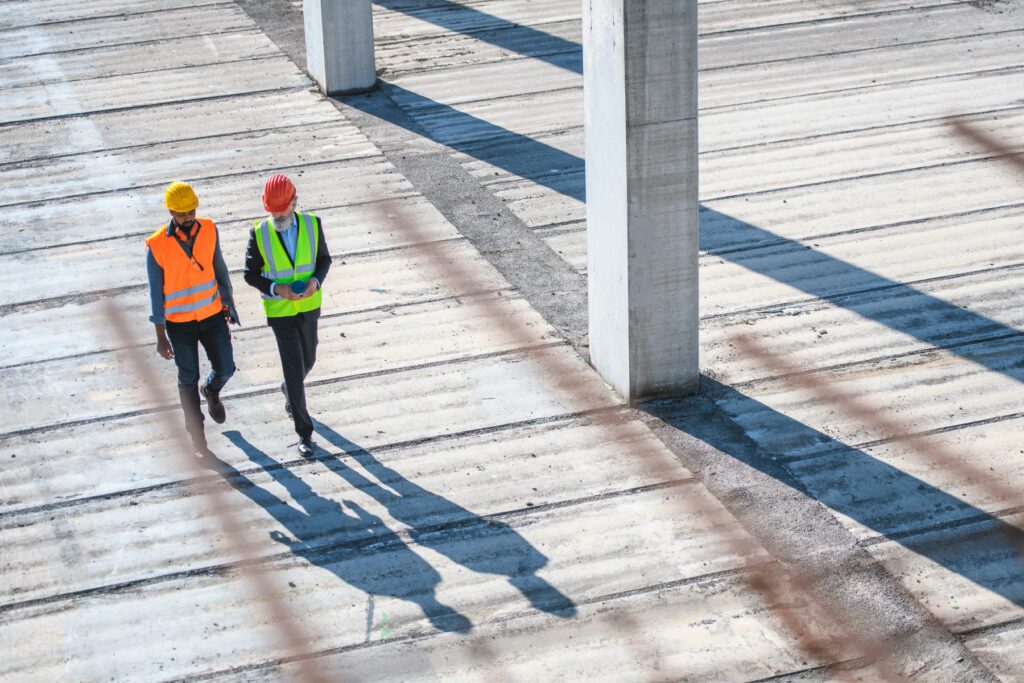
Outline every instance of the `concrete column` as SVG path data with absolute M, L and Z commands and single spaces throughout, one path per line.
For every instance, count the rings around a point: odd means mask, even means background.
M 583 30 L 590 351 L 592 363 L 606 380 L 630 402 L 661 396 L 687 394 L 697 391 L 699 374 L 697 96 L 697 0 L 584 0 Z
M 308 72 L 324 92 L 331 95 L 364 92 L 373 88 L 376 81 L 371 0 L 303 0 L 304 23 Z

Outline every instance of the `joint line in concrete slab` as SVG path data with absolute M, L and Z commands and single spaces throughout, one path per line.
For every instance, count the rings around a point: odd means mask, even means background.
M 958 634 L 962 641 L 966 641 L 1024 629 L 1024 617 L 1020 617 L 1015 619 L 963 631 Z
M 162 13 L 179 12 L 183 10 L 200 9 L 221 6 L 230 6 L 236 4 L 229 0 L 215 0 L 211 2 L 206 2 L 183 7 L 162 8 L 137 12 L 120 12 L 112 14 L 100 15 L 40 22 L 0 28 L 0 33 L 39 27 L 47 27 L 66 24 L 80 24 L 94 21 L 98 22 L 113 19 L 121 19 L 131 16 L 143 16 Z
M 643 588 L 596 596 L 574 602 L 577 607 L 611 603 L 637 596 L 641 596 L 689 586 L 737 578 L 778 565 L 773 560 L 760 563 L 750 563 L 746 567 L 707 573 L 699 577 L 692 577 L 650 585 Z M 393 637 L 385 641 L 379 640 L 325 649 L 311 654 L 310 657 L 322 658 L 392 644 L 410 644 L 438 636 L 436 631 L 407 634 Z M 298 661 L 300 657 L 280 657 L 265 662 L 239 666 L 192 676 L 180 680 L 190 682 L 211 680 L 228 676 L 276 668 Z M 501 615 L 486 622 L 487 625 L 500 625 L 510 623 L 534 615 L 536 610 L 524 610 Z
M 306 388 L 337 384 L 448 365 L 456 365 L 505 356 L 520 354 L 526 355 L 532 352 L 567 346 L 568 342 L 561 340 L 505 350 L 464 356 L 452 359 L 433 361 L 425 363 L 335 377 L 331 377 L 305 382 Z M 54 423 L 0 433 L 0 441 L 7 441 L 31 434 L 37 434 L 72 428 L 109 420 L 119 420 L 170 411 L 180 407 L 178 402 L 59 423 Z M 280 387 L 275 384 L 273 388 L 257 389 L 221 394 L 221 398 L 226 401 L 278 393 Z
M 196 183 L 213 181 L 258 174 L 273 170 L 285 171 L 314 168 L 333 165 L 344 166 L 376 158 L 377 154 L 373 152 L 363 152 L 349 155 L 339 159 L 330 159 L 321 161 L 290 164 L 278 164 L 260 169 L 253 169 L 193 178 L 191 182 Z M 126 186 L 110 189 L 48 197 L 4 204 L 0 204 L 0 209 L 48 203 L 58 203 L 79 201 L 85 198 L 116 194 L 120 194 L 164 187 L 164 183 L 150 183 L 150 184 Z M 397 198 L 404 197 L 398 193 Z M 414 193 L 410 193 L 403 196 L 409 196 Z
M 62 306 L 69 303 L 87 303 L 100 300 L 107 297 L 148 289 L 148 283 L 138 283 L 100 290 L 85 291 L 74 294 L 0 305 L 0 317 L 27 310 L 45 310 Z M 429 247 L 449 243 L 456 243 L 466 240 L 463 236 L 413 244 L 389 247 L 361 252 L 354 252 L 338 257 L 346 259 L 372 261 L 392 252 Z M 237 275 L 244 272 L 244 267 L 229 269 L 229 275 Z M 257 326 L 247 326 L 239 329 L 251 329 Z M 380 308 L 389 307 L 385 305 Z
M 903 359 L 913 359 L 940 351 L 952 351 L 965 347 L 979 344 L 1004 341 L 1017 338 L 1024 338 L 1024 330 L 1000 335 L 973 337 L 969 337 L 954 343 L 928 346 L 904 352 L 870 357 L 842 363 L 827 365 L 819 365 L 807 370 L 802 370 L 796 373 L 771 374 L 731 383 L 732 387 L 737 389 L 755 387 L 760 385 L 802 376 L 825 374 L 862 367 L 868 368 L 889 361 L 895 361 Z
M 259 556 L 244 560 L 220 563 L 152 576 L 0 605 L 0 615 L 40 606 L 110 595 L 169 582 L 203 576 L 227 575 L 240 569 L 263 566 L 275 563 L 291 563 L 316 562 L 313 558 L 329 556 L 341 550 L 360 550 L 384 553 L 396 547 L 419 545 L 418 538 L 443 531 L 487 529 L 494 520 L 503 523 L 513 530 L 527 523 L 527 518 L 542 513 L 586 504 L 697 484 L 696 478 L 689 478 L 666 481 L 566 500 L 480 515 L 422 526 L 415 529 L 399 529 L 383 540 L 375 536 L 318 545 L 308 544 L 308 556 L 299 557 L 290 550 Z M 706 575 L 685 579 L 693 584 L 707 579 Z M 635 589 L 635 593 L 644 593 L 647 589 Z
M 231 131 L 217 134 L 178 138 L 161 141 L 91 149 L 33 157 L 26 157 L 0 163 L 0 171 L 31 166 L 35 164 L 47 163 L 59 159 L 72 159 L 91 155 L 138 150 L 149 150 L 160 147 L 192 142 L 227 139 L 242 136 L 260 137 L 268 133 L 289 132 L 313 129 L 330 125 L 337 127 L 338 123 L 336 116 L 318 121 L 309 121 L 301 123 L 261 128 L 247 128 L 243 131 Z M 237 97 L 248 97 L 248 95 L 241 95 Z M 369 201 L 383 201 L 377 199 Z
M 943 74 L 891 81 L 881 83 L 809 92 L 783 96 L 766 98 L 710 107 L 700 109 L 700 113 L 716 113 L 747 108 L 754 108 L 769 104 L 804 99 L 810 100 L 839 94 L 868 92 L 885 89 L 891 89 L 895 86 L 926 83 L 947 80 L 966 80 L 980 76 L 1006 74 L 1014 74 L 1024 71 L 1024 66 L 1013 66 Z
M 847 299 L 880 292 L 895 288 L 907 288 L 925 284 L 945 282 L 953 282 L 959 279 L 980 275 L 996 273 L 1004 271 L 1010 272 L 1024 267 L 1024 261 L 1009 264 L 939 276 L 902 281 L 891 284 L 881 285 L 849 290 L 830 296 L 830 300 L 837 302 Z M 805 296 L 766 306 L 757 307 L 707 315 L 702 317 L 702 321 L 718 320 L 747 315 L 777 312 L 795 306 L 820 301 L 821 297 L 817 296 Z
M 128 41 L 117 43 L 105 43 L 101 45 L 94 45 L 17 55 L 10 59 L 21 59 L 48 56 L 74 54 L 94 51 L 99 52 L 124 48 L 151 45 L 158 45 L 162 43 L 172 43 L 178 39 L 172 38 L 160 38 L 135 41 Z M 190 37 L 202 38 L 248 32 L 256 36 L 266 35 L 254 27 L 240 27 L 216 31 L 191 33 Z M 35 82 L 27 85 L 39 85 L 53 83 L 75 82 L 79 80 L 89 80 L 111 76 L 99 76 L 79 79 L 52 79 Z M 149 73 L 147 72 L 133 72 L 119 75 L 131 75 L 135 73 Z M 9 87 L 25 87 L 24 85 L 6 86 Z
M 974 525 L 982 526 L 1005 520 L 1024 511 L 1024 504 L 990 511 L 937 524 L 925 525 L 901 531 L 868 537 L 858 542 L 861 547 L 867 548 L 890 543 L 902 545 L 902 541 L 942 531 L 948 531 Z
M 476 428 L 462 431 L 382 444 L 372 446 L 374 453 L 390 453 L 427 445 L 451 442 L 525 428 L 536 428 L 556 430 L 587 422 L 592 415 L 620 412 L 625 408 L 616 407 L 571 413 L 564 413 L 556 415 Z M 169 481 L 131 489 L 125 489 L 76 498 L 70 498 L 50 503 L 0 512 L 0 522 L 4 527 L 9 526 L 7 518 L 16 519 L 71 508 L 77 508 L 112 499 L 139 497 L 152 492 L 211 485 L 224 480 L 222 475 L 208 475 L 201 477 Z M 292 470 L 306 466 L 310 463 L 333 459 L 344 456 L 346 452 L 324 449 L 325 453 L 311 458 L 303 458 L 280 462 L 269 467 L 257 466 L 235 470 L 241 475 L 245 476 L 284 469 Z
M 24 124 L 51 121 L 58 121 L 68 119 L 83 118 L 98 114 L 129 112 L 153 107 L 153 103 L 142 103 L 142 104 L 114 107 L 46 116 L 40 116 L 14 120 L 0 121 L 0 129 Z M 247 91 L 243 93 L 212 95 L 161 102 L 160 105 L 174 106 L 176 105 L 225 100 L 245 95 L 273 94 L 290 92 L 309 91 L 313 88 L 309 85 L 293 85 L 280 87 Z M 261 58 L 261 59 L 270 59 L 274 57 Z M 36 201 L 27 203 L 40 203 Z
M 855 13 L 773 24 L 765 24 L 757 26 L 701 33 L 699 37 L 705 37 L 729 35 L 758 32 L 768 29 L 789 28 L 800 26 L 810 26 L 831 23 L 842 23 L 854 18 L 875 17 L 884 17 L 894 14 L 916 12 L 957 6 L 965 4 L 962 0 L 954 0 L 949 2 L 916 5 L 912 7 L 880 11 Z
M 54 79 L 28 83 L 17 84 L 8 88 L 12 90 L 35 88 L 49 85 L 82 84 L 89 88 L 89 81 L 97 81 L 108 80 L 112 78 L 134 77 L 178 71 L 182 71 L 195 68 L 205 68 L 215 66 L 223 66 L 227 67 L 237 64 L 245 64 L 260 60 L 279 58 L 281 55 L 263 55 L 227 60 L 198 62 L 186 65 L 178 65 L 135 71 L 124 72 L 116 74 L 65 79 Z M 209 36 L 218 34 L 205 34 Z
M 916 48 L 921 46 L 947 42 L 952 43 L 959 43 L 967 39 L 998 36 L 1021 32 L 1021 29 L 1008 29 L 952 36 L 947 36 L 925 40 L 844 50 L 793 56 L 776 59 L 766 59 L 756 62 L 741 62 L 715 67 L 700 68 L 700 73 L 738 69 L 785 63 L 791 63 L 803 61 L 810 61 L 820 58 L 866 53 L 876 53 L 880 51 L 891 51 Z M 918 7 L 908 11 L 918 12 Z
M 512 301 L 522 299 L 516 290 L 506 289 L 483 290 L 455 294 L 439 297 L 419 299 L 414 301 L 391 303 L 366 308 L 345 310 L 340 312 L 321 314 L 320 321 L 330 321 L 377 312 L 387 312 L 445 302 L 457 301 L 491 295 L 504 296 Z M 150 347 L 152 342 L 141 343 L 97 349 L 78 353 L 39 359 L 32 359 L 9 365 L 0 365 L 0 371 L 13 369 L 27 366 L 38 365 L 111 353 L 115 353 L 137 349 Z M 244 337 L 255 331 L 264 332 L 266 324 L 256 323 L 235 328 L 232 334 Z M 453 238 L 452 241 L 460 240 L 465 238 Z

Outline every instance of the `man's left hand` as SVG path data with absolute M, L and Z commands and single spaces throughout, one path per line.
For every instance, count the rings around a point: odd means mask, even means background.
M 319 283 L 317 279 L 312 276 L 306 283 L 306 287 L 303 293 L 301 298 L 305 298 L 310 296 L 317 291 L 319 287 Z

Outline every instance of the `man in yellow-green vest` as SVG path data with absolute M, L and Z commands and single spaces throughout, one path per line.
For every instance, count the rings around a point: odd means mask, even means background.
M 307 408 L 304 381 L 316 361 L 322 285 L 330 267 L 331 260 L 320 219 L 314 215 L 296 211 L 297 199 L 295 186 L 286 176 L 278 174 L 267 179 L 262 199 L 269 216 L 256 222 L 250 234 L 246 254 L 244 280 L 260 292 L 268 324 L 274 332 L 282 364 L 284 379 L 282 390 L 286 398 L 285 409 L 292 418 L 299 438 L 298 453 L 306 458 L 314 453 L 312 441 L 313 423 Z

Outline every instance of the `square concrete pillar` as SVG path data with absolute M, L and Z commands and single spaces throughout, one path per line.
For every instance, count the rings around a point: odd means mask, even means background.
M 304 23 L 308 72 L 324 93 L 331 95 L 351 94 L 368 91 L 375 86 L 376 80 L 371 0 L 303 0 Z
M 696 392 L 699 381 L 697 94 L 697 0 L 584 0 L 583 31 L 590 352 L 595 369 L 628 401 Z

